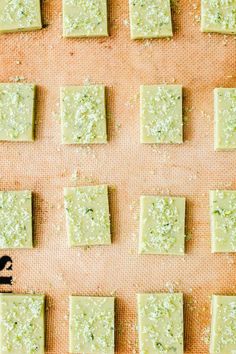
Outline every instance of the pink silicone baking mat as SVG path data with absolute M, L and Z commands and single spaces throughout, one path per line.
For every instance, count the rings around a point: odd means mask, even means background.
M 36 244 L 34 250 L 1 251 L 0 256 L 7 254 L 13 258 L 13 286 L 1 287 L 1 291 L 46 293 L 47 297 L 47 354 L 68 354 L 68 296 L 72 294 L 95 295 L 113 295 L 117 296 L 116 319 L 116 353 L 138 354 L 136 326 L 136 292 L 182 291 L 185 295 L 185 338 L 186 354 L 208 354 L 208 344 L 210 317 L 210 297 L 212 293 L 227 294 L 236 293 L 236 256 L 225 254 L 219 255 L 210 253 L 210 241 L 208 195 L 209 189 L 236 189 L 236 152 L 213 152 L 213 88 L 218 87 L 236 87 L 236 41 L 234 36 L 201 34 L 199 25 L 200 1 L 181 0 L 173 5 L 174 39 L 134 41 L 130 39 L 128 15 L 128 0 L 111 0 L 109 4 L 110 37 L 102 39 L 62 39 L 61 0 L 44 0 L 42 6 L 44 29 L 40 31 L 2 35 L 0 39 L 0 82 L 19 80 L 38 84 L 37 99 L 36 138 L 35 143 L 0 143 L 0 190 L 27 189 L 34 191 L 34 215 Z M 90 82 L 104 84 L 108 87 L 107 94 L 109 143 L 103 146 L 82 147 L 61 145 L 59 113 L 59 87 L 66 84 L 81 84 Z M 187 252 L 184 257 L 160 256 L 141 256 L 137 254 L 139 206 L 139 197 L 143 194 L 156 194 L 185 196 L 187 200 Z M 63 206 L 63 187 L 96 184 L 105 183 L 111 186 L 110 201 L 111 209 L 113 244 L 107 247 L 95 247 L 85 250 L 78 248 L 68 249 Z M 184 90 L 185 143 L 179 146 L 152 146 L 139 144 L 139 85 L 165 82 L 183 84 Z

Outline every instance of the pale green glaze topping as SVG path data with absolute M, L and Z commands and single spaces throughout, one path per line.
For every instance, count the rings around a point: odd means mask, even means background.
M 106 0 L 63 0 L 63 30 L 64 36 L 76 36 L 108 36 L 107 23 L 107 4 Z
M 141 208 L 140 231 L 140 252 L 148 254 L 184 254 L 184 241 L 185 237 L 184 233 L 185 213 L 185 199 L 183 198 L 157 197 L 147 196 L 141 198 Z
M 86 144 L 105 143 L 107 142 L 106 121 L 105 96 L 105 90 L 103 85 L 94 85 L 93 86 L 71 87 L 65 87 L 61 89 L 61 104 L 62 126 L 62 135 L 63 143 L 68 144 Z
M 0 32 L 22 29 L 34 29 L 41 28 L 40 0 L 1 0 L 0 7 Z
M 138 38 L 152 38 L 165 37 L 172 36 L 172 27 L 171 18 L 170 1 L 168 0 L 130 0 L 130 9 L 131 31 L 131 35 L 133 39 Z
M 212 323 L 211 344 L 211 348 L 210 353 L 213 354 L 219 353 L 222 354 L 227 354 L 236 352 L 236 296 L 218 296 L 214 295 L 212 299 Z
M 182 87 L 178 85 L 152 85 L 150 86 L 141 86 L 141 142 L 146 143 L 183 143 L 182 103 Z
M 10 192 L 0 192 L 0 248 L 32 248 L 32 219 L 31 192 L 27 191 Z
M 215 252 L 236 252 L 236 191 L 223 191 L 218 190 L 218 191 L 210 191 L 211 211 L 212 235 L 212 250 Z
M 215 100 L 215 149 L 232 149 L 236 148 L 236 88 L 218 88 L 214 90 Z
M 35 86 L 30 84 L 0 84 L 0 140 L 30 141 L 33 140 L 34 105 Z
M 44 354 L 44 297 L 37 295 L 20 295 L 2 294 L 0 297 L 0 354 L 10 354 L 12 353 L 17 354 Z
M 108 190 L 107 186 L 90 186 L 88 187 L 70 188 L 66 188 L 64 193 L 68 235 L 69 237 L 69 242 L 70 246 L 80 246 L 109 244 L 111 244 L 110 227 L 110 220 L 108 198 Z
M 228 33 L 228 34 L 232 33 L 236 33 L 236 0 L 202 0 L 202 21 L 201 23 L 202 31 L 209 32 L 215 32 Z
M 77 353 L 93 353 L 110 354 L 114 353 L 114 298 L 85 297 L 73 296 L 70 299 L 70 352 Z
M 139 332 L 140 354 L 159 353 L 172 354 L 176 353 L 181 354 L 183 353 L 183 298 L 182 294 L 139 294 L 138 297 Z

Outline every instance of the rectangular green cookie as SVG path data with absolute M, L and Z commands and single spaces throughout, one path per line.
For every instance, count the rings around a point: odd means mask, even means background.
M 179 144 L 183 142 L 183 129 L 182 106 L 182 85 L 142 85 L 140 88 L 140 121 L 141 126 L 140 135 L 141 143 L 175 144 Z
M 34 141 L 34 115 L 35 95 L 35 91 L 36 87 L 32 84 L 26 84 L 16 83 L 18 84 L 8 83 L 10 84 L 1 83 L 0 86 L 0 140 L 5 141 Z
M 107 143 L 106 113 L 105 94 L 105 87 L 102 85 L 86 85 L 84 86 L 70 86 L 61 88 L 61 113 L 62 135 L 62 140 L 63 144 L 98 144 Z
M 217 190 L 213 191 L 210 191 L 210 202 L 211 224 L 212 251 L 213 252 L 236 252 L 236 191 L 228 190 Z
M 141 211 L 140 214 L 140 225 L 139 248 L 139 254 L 156 254 L 179 255 L 183 255 L 185 252 L 185 198 L 175 197 L 149 196 L 142 196 L 140 202 Z
M 69 240 L 70 247 L 80 246 L 103 245 L 107 245 L 111 244 L 110 221 L 108 193 L 108 187 L 104 185 L 98 186 L 90 186 L 74 188 L 65 188 L 64 193 L 66 216 L 67 231 Z
M 236 0 L 201 0 L 201 32 L 216 32 L 226 34 L 236 34 Z
M 40 3 L 40 0 L 0 0 L 0 34 L 3 33 L 21 31 L 28 31 L 40 29 L 42 28 Z
M 172 353 L 180 354 L 184 354 L 183 335 L 183 295 L 180 293 L 158 293 L 156 294 L 138 294 L 138 315 L 139 337 L 139 345 L 140 353 L 151 354 L 157 353 L 174 354 Z
M 44 295 L 17 295 L 4 293 L 6 294 L 0 294 L 0 354 L 44 354 L 45 341 L 44 334 L 44 301 L 45 303 Z
M 63 0 L 63 37 L 89 37 L 108 36 L 108 27 L 107 0 Z
M 71 296 L 70 299 L 70 340 L 69 353 L 82 353 L 86 354 L 93 353 L 99 353 L 114 354 L 114 297 L 95 297 Z
M 33 248 L 32 231 L 32 196 L 30 191 L 1 191 L 0 194 L 0 249 L 17 248 Z
M 169 37 L 173 36 L 172 27 L 171 11 L 170 0 L 129 0 L 130 15 L 131 37 L 132 39 L 155 38 Z
M 214 91 L 214 115 L 215 133 L 214 146 L 216 151 L 225 150 L 231 150 L 236 148 L 236 88 L 216 88 Z
M 225 354 L 232 354 L 236 353 L 236 296 L 224 296 L 212 295 L 212 316 L 211 331 L 210 350 L 210 354 L 218 354 L 216 353 Z

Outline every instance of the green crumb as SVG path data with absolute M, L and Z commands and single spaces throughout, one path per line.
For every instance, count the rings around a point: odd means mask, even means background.
M 13 141 L 34 141 L 34 115 L 35 93 L 35 85 L 31 84 L 14 83 L 6 84 L 1 83 L 0 86 L 0 140 Z
M 0 354 L 44 354 L 44 295 L 24 295 L 0 294 Z
M 215 133 L 214 146 L 217 151 L 223 150 L 227 150 L 236 149 L 236 88 L 216 88 L 214 91 L 214 107 Z
M 161 353 L 170 354 L 174 353 L 183 354 L 184 350 L 183 339 L 183 295 L 179 293 L 170 294 L 161 293 L 163 294 L 138 294 L 138 308 L 139 330 L 139 345 L 141 353 Z
M 107 245 L 111 244 L 110 221 L 108 194 L 108 187 L 102 185 L 100 186 L 93 186 L 73 188 L 65 188 L 64 192 L 66 215 L 67 229 L 69 240 L 69 244 L 71 247 L 80 246 L 103 245 Z
M 210 191 L 210 200 L 211 222 L 211 230 L 212 248 L 212 252 L 236 252 L 236 191 L 226 190 L 218 190 L 214 191 Z
M 0 33 L 22 31 L 27 31 L 40 29 L 42 28 L 41 15 L 40 4 L 40 0 L 0 0 Z
M 15 248 L 33 248 L 32 233 L 32 197 L 30 191 L 2 191 L 0 194 L 0 249 Z
M 140 87 L 141 125 L 141 143 L 175 144 L 179 144 L 183 143 L 183 128 L 182 105 L 182 86 L 178 85 L 145 85 Z
M 61 109 L 62 131 L 62 140 L 64 144 L 101 144 L 107 142 L 106 113 L 105 98 L 105 88 L 101 85 L 88 85 L 86 86 L 70 86 L 61 88 Z
M 70 296 L 70 353 L 99 353 L 114 354 L 114 297 L 92 297 Z
M 108 36 L 107 4 L 107 0 L 63 0 L 63 37 L 89 37 L 104 36 Z
M 142 254 L 160 254 L 179 255 L 183 255 L 185 251 L 185 198 L 179 198 L 155 196 L 142 196 L 141 199 L 140 233 L 139 242 L 139 252 Z
M 211 328 L 210 351 L 211 354 L 223 353 L 227 354 L 236 352 L 236 296 L 221 296 L 213 295 L 212 300 L 212 321 Z
M 130 13 L 131 35 L 131 39 L 154 38 L 169 37 L 173 36 L 172 29 L 171 9 L 170 4 L 170 0 L 129 0 Z
M 226 34 L 236 34 L 236 0 L 201 0 L 201 32 L 216 32 Z

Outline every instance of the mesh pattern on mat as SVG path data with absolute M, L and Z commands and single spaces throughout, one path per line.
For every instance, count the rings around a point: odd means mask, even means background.
M 46 28 L 38 32 L 2 35 L 0 39 L 0 81 L 4 82 L 15 76 L 22 76 L 29 82 L 38 83 L 36 140 L 34 144 L 1 143 L 0 189 L 30 189 L 34 191 L 36 249 L 29 251 L 5 252 L 13 257 L 15 282 L 13 286 L 14 292 L 36 291 L 48 294 L 47 325 L 47 353 L 63 354 L 68 352 L 68 294 L 107 295 L 115 293 L 117 297 L 117 353 L 134 353 L 136 348 L 136 292 L 166 291 L 174 285 L 175 290 L 185 292 L 186 344 L 186 354 L 203 354 L 208 352 L 208 347 L 204 342 L 204 333 L 210 319 L 210 294 L 215 293 L 235 293 L 235 255 L 210 255 L 210 239 L 208 209 L 208 190 L 216 188 L 236 188 L 235 171 L 235 152 L 213 153 L 213 89 L 220 86 L 235 87 L 235 41 L 233 36 L 209 35 L 200 33 L 197 21 L 200 10 L 200 1 L 181 0 L 175 5 L 174 18 L 174 39 L 131 42 L 127 24 L 128 14 L 128 1 L 122 0 L 110 1 L 110 19 L 111 37 L 106 39 L 61 39 L 61 0 L 45 0 L 43 4 L 43 17 Z M 59 87 L 66 84 L 82 84 L 89 79 L 94 83 L 103 83 L 108 86 L 109 145 L 90 148 L 60 145 L 60 125 L 52 113 L 58 111 Z M 138 212 L 138 201 L 141 193 L 150 194 L 167 194 L 187 196 L 187 231 L 193 235 L 187 243 L 187 256 L 183 257 L 137 256 Z M 96 247 L 89 250 L 68 249 L 65 228 L 62 194 L 62 188 L 66 186 L 85 185 L 91 183 L 106 183 L 115 187 L 111 192 L 111 209 L 113 228 L 113 245 L 109 247 Z M 185 104 L 185 145 L 156 147 L 139 144 L 139 106 L 138 99 L 139 85 L 165 82 L 184 84 Z M 77 179 L 73 178 L 75 171 L 79 171 Z

